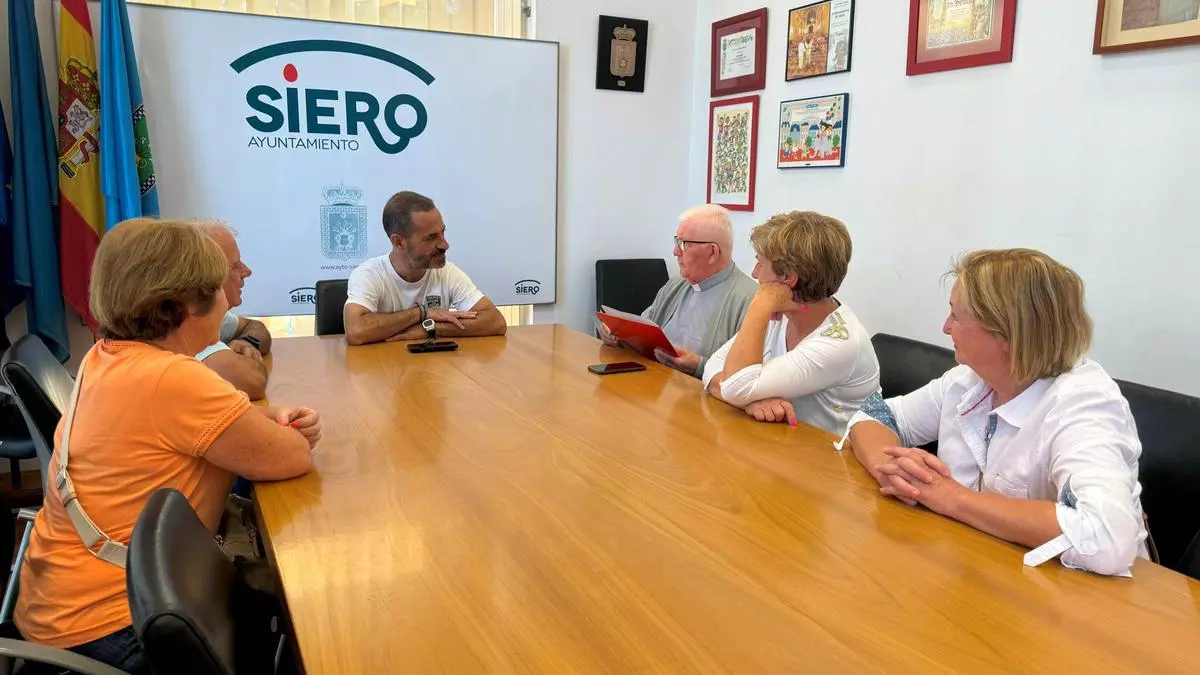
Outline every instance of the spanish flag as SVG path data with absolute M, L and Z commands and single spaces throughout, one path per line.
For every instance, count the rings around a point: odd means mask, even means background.
M 89 310 L 89 286 L 93 259 L 105 228 L 104 203 L 101 188 L 99 152 L 100 94 L 95 51 L 87 0 L 62 0 L 60 14 L 59 99 L 58 130 L 58 170 L 60 182 L 60 252 L 62 293 L 67 302 L 95 333 L 97 325 Z

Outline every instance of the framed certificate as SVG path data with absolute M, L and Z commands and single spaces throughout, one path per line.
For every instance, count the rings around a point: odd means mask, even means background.
M 849 93 L 831 95 L 781 102 L 777 164 L 779 169 L 790 168 L 843 167 L 845 162 Z
M 1200 42 L 1200 0 L 1099 0 L 1093 53 L 1102 54 L 1161 48 Z
M 726 19 L 712 24 L 710 96 L 714 97 L 759 90 L 765 87 L 766 73 L 767 8 L 757 10 Z
M 910 0 L 910 18 L 907 75 L 915 75 L 957 69 L 1012 62 L 1017 0 Z
M 854 10 L 854 0 L 820 0 L 790 10 L 788 17 L 788 28 L 787 51 L 785 61 L 785 80 L 789 81 L 849 71 L 851 62 Z
M 720 205 L 735 211 L 753 211 L 755 192 L 759 95 L 714 101 L 710 104 L 707 202 Z

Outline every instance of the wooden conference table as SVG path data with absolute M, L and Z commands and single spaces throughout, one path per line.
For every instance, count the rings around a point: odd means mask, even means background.
M 851 455 L 833 451 L 830 436 L 811 428 L 757 423 L 738 411 L 700 395 L 697 381 L 654 364 L 645 372 L 598 377 L 585 370 L 586 364 L 631 358 L 562 325 L 512 329 L 506 338 L 462 340 L 459 352 L 412 355 L 400 344 L 347 348 L 341 337 L 276 340 L 269 394 L 273 403 L 310 405 L 322 411 L 325 430 L 314 473 L 293 482 L 258 485 L 260 508 L 307 674 L 339 673 L 846 672 L 1200 672 L 1200 583 L 1141 560 L 1130 579 L 1103 578 L 1052 564 L 1023 568 L 1022 550 L 933 514 L 882 497 Z

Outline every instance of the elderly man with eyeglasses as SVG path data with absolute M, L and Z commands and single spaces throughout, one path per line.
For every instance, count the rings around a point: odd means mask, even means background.
M 263 358 L 271 349 L 271 337 L 264 323 L 234 313 L 233 309 L 241 304 L 241 293 L 246 279 L 253 272 L 242 260 L 233 229 L 218 221 L 203 221 L 198 224 L 201 230 L 218 244 L 229 263 L 229 272 L 223 286 L 230 309 L 225 315 L 220 326 L 220 340 L 197 354 L 196 358 L 254 400 L 265 398 L 267 373 Z
M 733 264 L 733 233 L 728 212 L 720 206 L 705 204 L 688 210 L 681 215 L 674 239 L 673 254 L 679 266 L 679 277 L 670 280 L 659 290 L 653 303 L 641 315 L 660 326 L 680 354 L 674 358 L 659 350 L 655 354 L 658 361 L 697 378 L 701 378 L 707 358 L 736 334 L 748 307 L 757 290 L 757 283 Z M 617 345 L 615 337 L 601 324 L 601 337 L 607 345 Z

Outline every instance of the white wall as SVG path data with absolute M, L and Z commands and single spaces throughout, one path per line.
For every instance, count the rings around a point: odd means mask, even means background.
M 1079 272 L 1087 283 L 1089 306 L 1097 327 L 1093 354 L 1114 376 L 1200 395 L 1200 314 L 1192 310 L 1197 298 L 1193 257 L 1200 240 L 1200 46 L 1103 57 L 1091 55 L 1096 0 L 1019 2 L 1013 63 L 906 78 L 907 0 L 857 0 L 852 72 L 787 83 L 783 78 L 787 11 L 801 1 L 699 0 L 694 46 L 689 173 L 690 202 L 705 198 L 710 23 L 765 5 L 769 7 L 768 74 L 762 97 L 756 212 L 735 216 L 739 238 L 771 214 L 809 208 L 844 219 L 854 236 L 855 256 L 840 298 L 854 306 L 868 328 L 949 345 L 940 333 L 949 289 L 940 280 L 955 254 L 970 248 L 1023 246 L 1042 249 Z M 775 169 L 777 111 L 781 100 L 850 91 L 847 163 L 844 169 Z M 753 252 L 742 246 L 737 262 L 748 265 Z
M 560 137 L 558 302 L 552 306 L 535 306 L 534 322 L 559 322 L 591 332 L 595 298 L 594 261 L 600 258 L 669 257 L 677 215 L 688 206 L 688 130 L 693 98 L 690 74 L 696 20 L 696 1 L 646 2 L 635 0 L 537 0 L 534 19 L 537 39 L 560 41 Z M 635 93 L 595 90 L 595 77 L 598 19 L 601 14 L 649 20 L 650 25 L 645 93 Z

